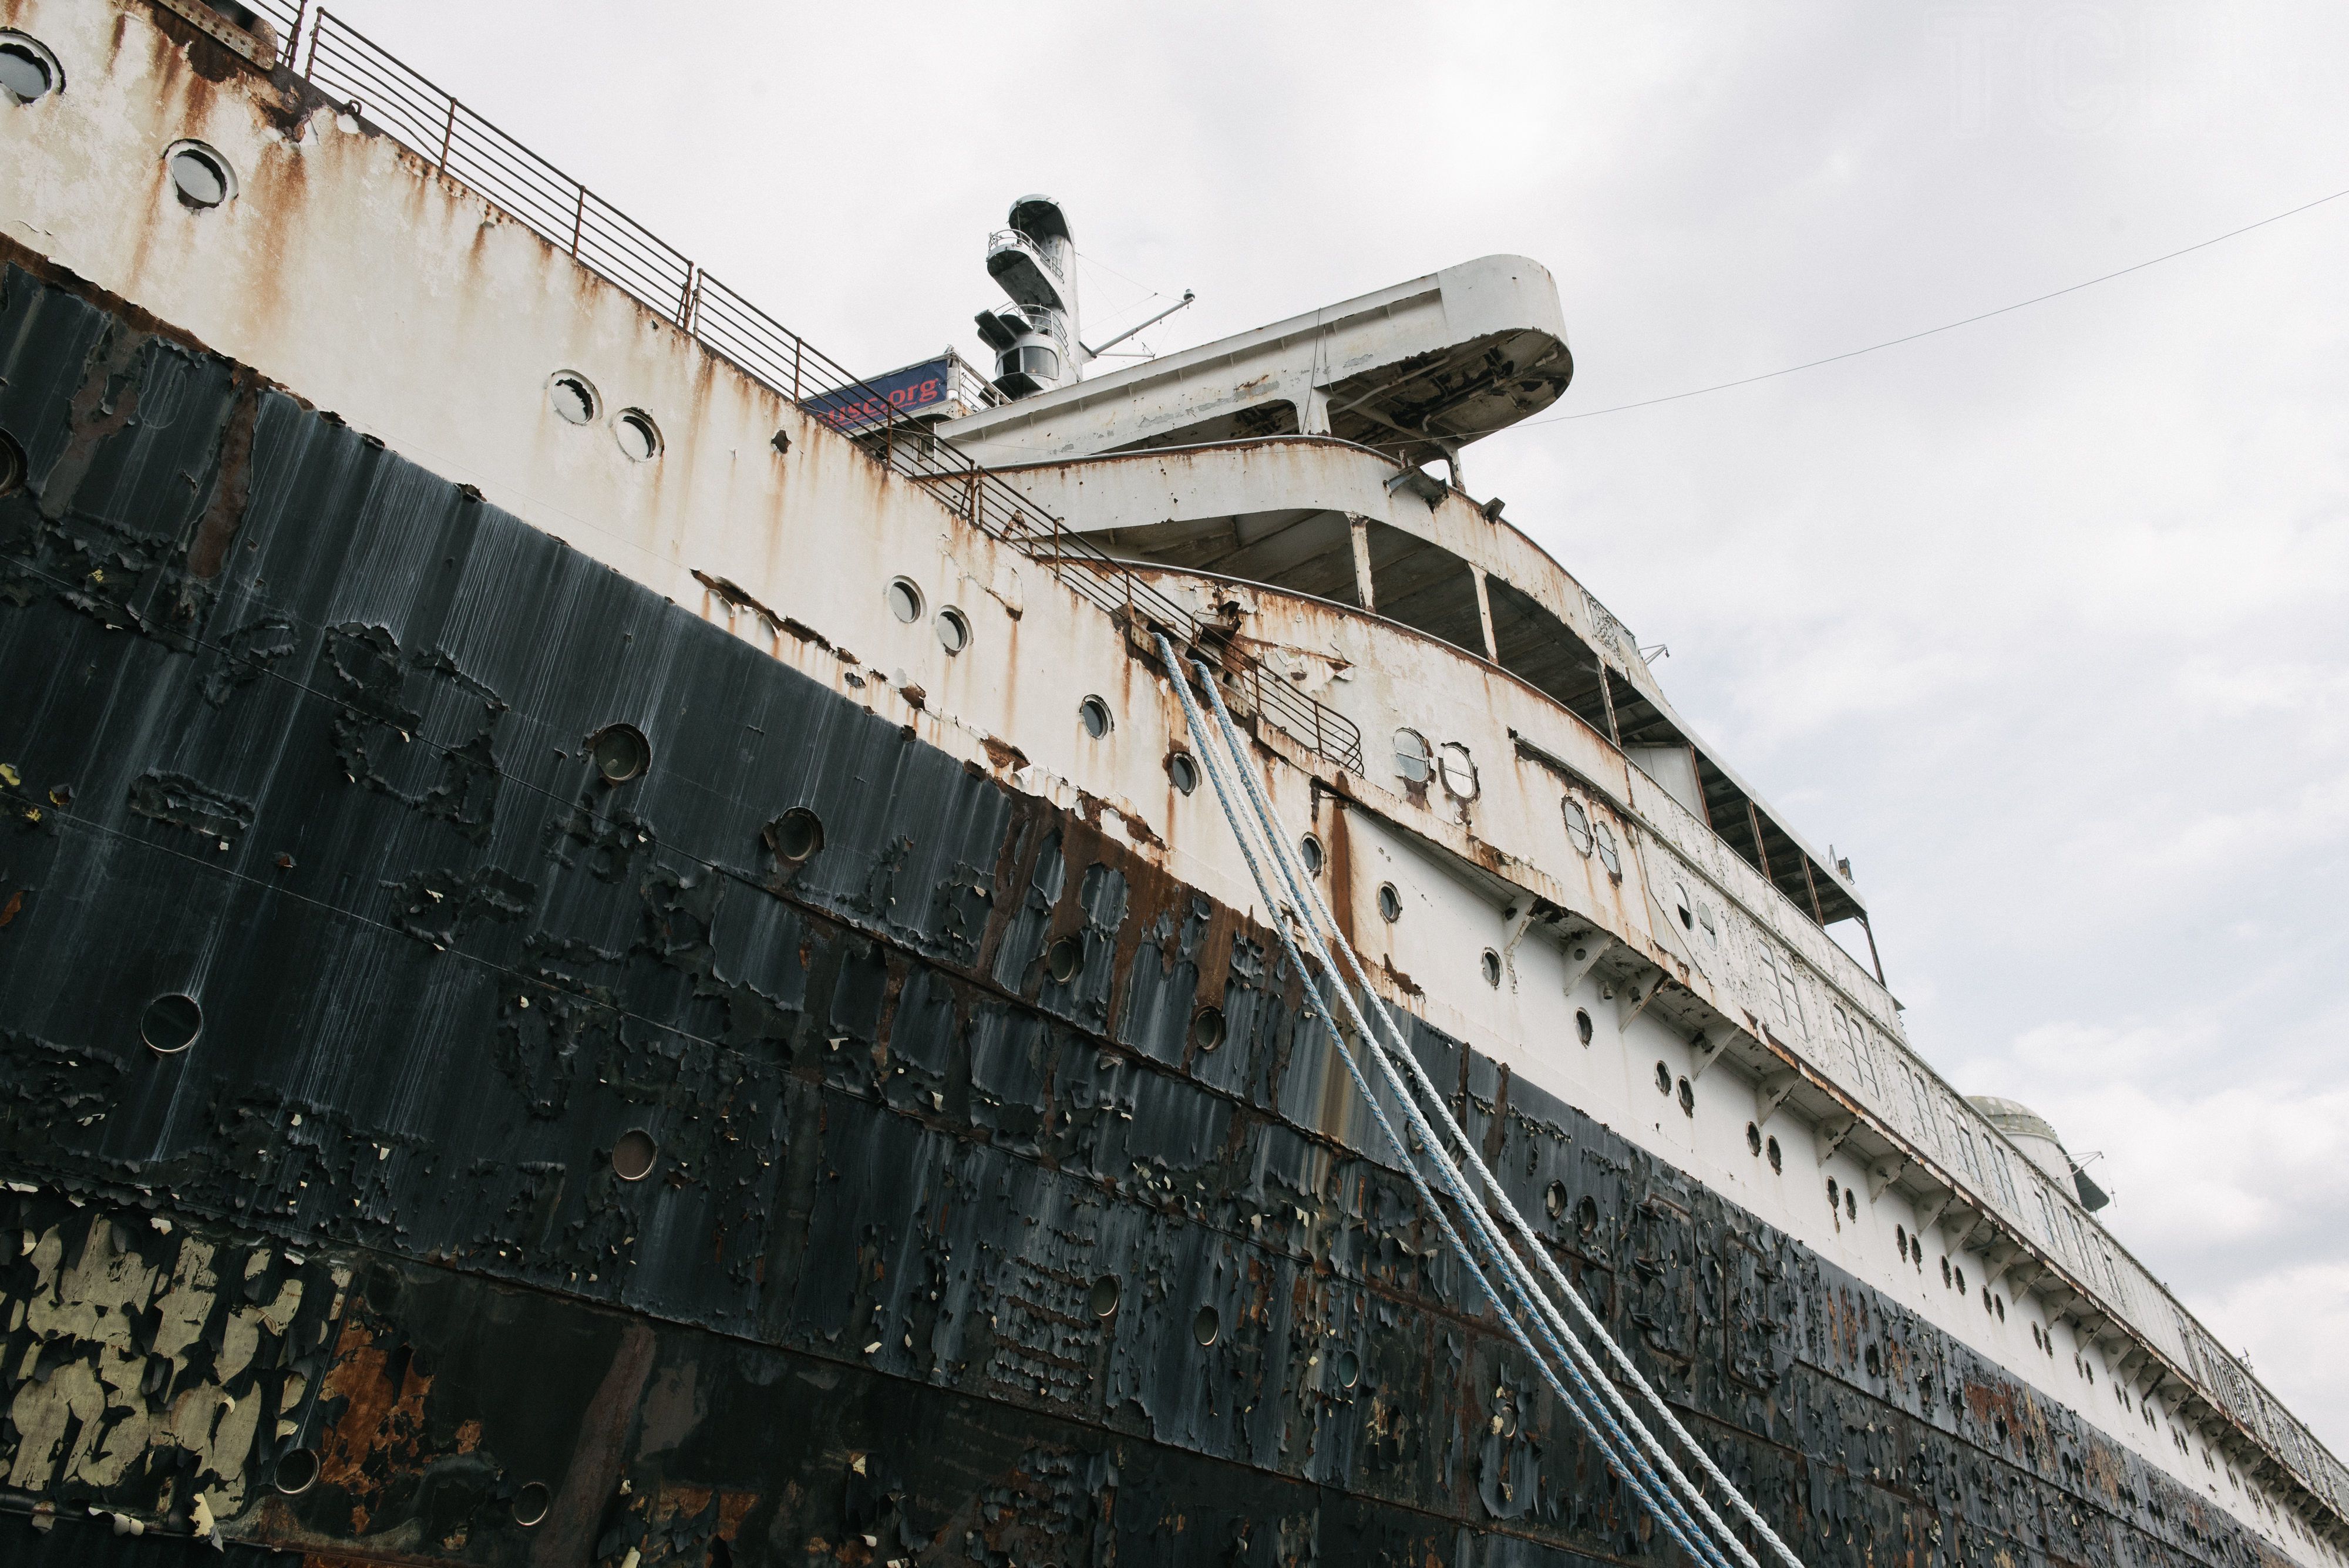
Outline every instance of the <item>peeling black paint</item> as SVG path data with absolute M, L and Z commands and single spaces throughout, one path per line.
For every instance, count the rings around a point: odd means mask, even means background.
M 1233 911 L 566 547 L 212 360 L 12 269 L 0 290 L 0 423 L 31 457 L 29 483 L 0 508 L 0 753 L 28 777 L 74 781 L 73 805 L 8 831 L 9 876 L 35 895 L 0 932 L 0 1231 L 56 1241 L 0 1264 L 8 1407 L 0 1453 L 24 1499 L 186 1521 L 194 1488 L 243 1480 L 227 1532 L 334 1562 L 415 1561 L 638 1563 L 1580 1563 L 1669 1557 L 1461 1281 L 1304 1012 L 1301 977 Z M 1961 1345 L 1553 1098 L 1423 1026 L 1413 1042 L 1581 1288 L 1807 1563 L 2264 1563 L 2278 1560 L 2227 1518 Z M 191 1391 L 263 1402 L 244 1449 L 186 1433 L 146 1443 L 118 1475 L 80 1460 L 82 1430 L 41 1426 L 62 1367 L 111 1367 L 148 1361 L 91 1412 L 126 1430 Z M 92 1250 L 167 1279 L 191 1246 L 238 1262 L 168 1297 L 202 1312 L 186 1354 L 155 1360 L 157 1323 L 57 1318 L 97 1288 L 63 1263 Z M 152 996 L 182 990 L 202 1002 L 204 1032 L 181 1056 L 147 1052 L 136 1022 Z M 301 1280 L 300 1310 L 232 1371 L 213 1355 L 233 1316 Z M 653 767 L 618 787 L 597 777 L 582 738 L 622 722 L 650 738 Z M 187 561 L 233 482 L 236 545 L 207 576 Z M 769 826 L 795 806 L 821 819 L 823 848 L 785 864 Z M 268 1485 L 296 1448 L 317 1457 L 317 1484 L 291 1498 Z M 657 1149 L 644 1180 L 621 1180 L 611 1152 L 636 1131 Z M 0 1514 L 0 1537 L 33 1561 L 64 1538 Z M 1211 1052 L 1188 1029 L 1209 1001 L 1229 1025 Z M 554 1500 L 534 1531 L 513 1521 L 532 1485 Z

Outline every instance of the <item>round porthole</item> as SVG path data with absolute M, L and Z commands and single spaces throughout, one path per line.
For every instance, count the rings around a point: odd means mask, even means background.
M 1361 1366 L 1359 1355 L 1350 1349 L 1340 1353 L 1333 1365 L 1333 1370 L 1341 1387 L 1350 1390 L 1355 1387 L 1360 1381 Z
M 1831 1210 L 1839 1206 L 1841 1188 L 1837 1179 L 1831 1177 L 1826 1179 L 1826 1189 Z
M 814 813 L 803 807 L 793 807 L 771 823 L 764 833 L 769 846 L 779 860 L 792 863 L 802 862 L 820 851 L 823 842 L 822 823 Z
M 1777 1139 L 1773 1136 L 1766 1140 L 1765 1151 L 1768 1163 L 1775 1173 L 1783 1173 L 1783 1156 L 1781 1147 Z
M 1692 903 L 1684 886 L 1675 883 L 1672 888 L 1674 898 L 1674 912 L 1685 930 L 1695 929 L 1695 919 Z
M 296 1448 L 281 1456 L 277 1461 L 273 1477 L 273 1484 L 278 1492 L 291 1496 L 299 1495 L 308 1490 L 317 1479 L 319 1472 L 319 1459 L 315 1451 L 305 1448 Z
M 614 421 L 614 433 L 624 453 L 633 461 L 648 462 L 659 455 L 663 443 L 657 426 L 648 414 L 640 410 L 629 409 L 622 411 Z
M 21 447 L 4 431 L 0 431 L 0 496 L 11 495 L 24 484 L 28 469 L 27 461 Z
M 0 31 L 0 92 L 17 105 L 28 104 L 57 89 L 63 77 L 53 56 L 45 46 L 16 31 Z
M 1666 1063 L 1660 1061 L 1655 1064 L 1654 1078 L 1658 1093 L 1671 1095 L 1672 1088 L 1672 1076 Z
M 1220 1009 L 1209 1006 L 1201 1008 L 1194 1016 L 1189 1032 L 1190 1042 L 1201 1052 L 1212 1052 L 1226 1040 L 1227 1025 L 1225 1015 Z
M 1192 1330 L 1195 1342 L 1203 1348 L 1214 1346 L 1219 1337 L 1220 1326 L 1219 1313 L 1212 1306 L 1203 1306 L 1195 1316 Z
M 1403 909 L 1399 892 L 1393 883 L 1383 883 L 1379 887 L 1376 896 L 1378 910 L 1381 918 L 1389 923 L 1398 922 Z
M 1439 750 L 1437 763 L 1439 775 L 1447 793 L 1463 801 L 1475 799 L 1479 790 L 1478 775 L 1468 749 L 1459 742 L 1446 742 Z
M 1857 1220 L 1857 1210 L 1856 1189 L 1847 1187 L 1845 1193 L 1845 1208 L 1847 1219 Z
M 599 774 L 607 784 L 619 784 L 638 777 L 649 767 L 650 744 L 641 732 L 627 724 L 613 724 L 598 732 L 590 741 L 589 752 Z
M 542 1523 L 551 1510 L 552 1495 L 549 1488 L 544 1483 L 533 1481 L 525 1485 L 516 1493 L 512 1505 L 512 1515 L 517 1524 L 526 1528 Z
M 202 1023 L 202 1011 L 199 1003 L 187 994 L 174 992 L 156 996 L 148 1005 L 140 1018 L 140 1035 L 150 1048 L 164 1055 L 186 1051 L 200 1034 Z
M 1685 1116 L 1693 1117 L 1694 1097 L 1692 1085 L 1686 1076 L 1677 1079 L 1676 1089 L 1677 1100 Z
M 1105 1274 L 1096 1279 L 1092 1287 L 1089 1300 L 1092 1312 L 1097 1318 L 1107 1318 L 1117 1311 L 1122 1293 L 1120 1282 L 1116 1275 Z
M 1299 842 L 1300 859 L 1309 876 L 1318 876 L 1321 871 L 1325 863 L 1325 853 L 1322 844 L 1316 836 L 1307 833 Z
M 1167 773 L 1175 788 L 1182 794 L 1187 795 L 1195 792 L 1199 781 L 1198 766 L 1188 753 L 1175 752 L 1170 755 L 1167 763 Z
M 892 614 L 899 622 L 910 625 L 921 619 L 924 612 L 924 598 L 919 587 L 909 579 L 901 576 L 892 579 L 885 589 L 885 599 Z
M 954 606 L 941 607 L 934 621 L 934 628 L 941 645 L 948 655 L 957 655 L 969 646 L 971 639 L 971 628 L 964 613 Z
M 1578 1008 L 1575 1016 L 1576 1032 L 1580 1044 L 1587 1046 L 1592 1043 L 1594 1033 L 1594 1025 L 1590 1015 L 1587 1010 Z
M 1562 798 L 1562 814 L 1569 841 L 1579 854 L 1588 857 L 1592 853 L 1594 842 L 1592 826 L 1588 812 L 1580 803 L 1569 795 Z
M 653 1169 L 657 1155 L 657 1145 L 648 1132 L 639 1128 L 625 1132 L 616 1142 L 612 1156 L 613 1170 L 622 1180 L 633 1182 L 643 1179 Z
M 235 195 L 235 181 L 230 163 L 215 150 L 201 142 L 182 140 L 166 150 L 165 161 L 179 200 L 187 207 L 200 211 L 218 208 Z
M 1577 1224 L 1578 1231 L 1586 1238 L 1596 1232 L 1599 1223 L 1599 1211 L 1594 1198 L 1586 1195 L 1580 1201 L 1577 1210 Z
M 1431 777 L 1433 768 L 1433 754 L 1427 741 L 1417 731 L 1399 728 L 1394 733 L 1393 745 L 1396 769 L 1400 776 L 1409 783 L 1423 784 Z
M 1501 981 L 1503 971 L 1503 963 L 1499 954 L 1495 950 L 1487 949 L 1483 951 L 1480 961 L 1482 974 L 1488 986 L 1497 989 Z
M 590 382 L 575 371 L 557 371 L 548 381 L 548 397 L 554 411 L 566 422 L 581 426 L 592 424 L 596 419 L 600 407 L 600 399 Z
M 1087 734 L 1093 739 L 1101 739 L 1110 732 L 1113 724 L 1112 715 L 1106 702 L 1097 695 L 1089 695 L 1081 701 L 1079 711 L 1081 722 Z
M 1757 1124 L 1750 1122 L 1745 1130 L 1745 1138 L 1750 1154 L 1757 1158 L 1761 1155 L 1763 1147 L 1763 1137 Z M 1905 1258 L 1905 1241 L 1903 1247 L 1903 1255 Z
M 1063 937 L 1053 943 L 1047 953 L 1046 967 L 1050 979 L 1056 983 L 1066 984 L 1077 974 L 1081 963 L 1081 948 L 1075 937 Z
M 1594 832 L 1595 847 L 1599 857 L 1611 877 L 1619 880 L 1621 876 L 1620 858 L 1616 840 L 1610 829 L 1605 824 L 1599 824 Z
M 1567 1189 L 1561 1181 L 1553 1180 L 1547 1186 L 1545 1191 L 1544 1204 L 1547 1214 L 1553 1220 L 1559 1219 L 1565 1214 L 1569 1201 Z

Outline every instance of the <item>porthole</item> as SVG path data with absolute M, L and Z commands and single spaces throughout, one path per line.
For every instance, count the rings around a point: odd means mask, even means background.
M 1360 1356 L 1353 1351 L 1350 1349 L 1340 1352 L 1332 1365 L 1341 1388 L 1351 1390 L 1359 1383 L 1361 1373 Z
M 1760 1157 L 1763 1147 L 1763 1137 L 1757 1124 L 1749 1122 L 1745 1130 L 1745 1137 L 1750 1154 L 1756 1158 Z
M 658 1151 L 657 1143 L 647 1131 L 637 1127 L 623 1133 L 616 1143 L 612 1156 L 613 1171 L 621 1180 L 633 1182 L 643 1179 L 654 1168 Z
M 1299 845 L 1301 861 L 1309 876 L 1319 876 L 1325 862 L 1325 853 L 1322 844 L 1315 835 L 1309 833 L 1302 836 Z
M 1080 722 L 1088 736 L 1097 740 L 1105 737 L 1113 727 L 1113 718 L 1106 702 L 1097 695 L 1089 695 L 1081 701 L 1079 711 Z
M 1477 795 L 1479 788 L 1478 775 L 1468 749 L 1459 742 L 1445 742 L 1439 750 L 1437 763 L 1439 775 L 1447 793 L 1463 801 L 1473 800 Z
M 607 726 L 591 738 L 588 750 L 599 774 L 605 783 L 616 785 L 635 779 L 648 768 L 650 756 L 649 742 L 639 730 L 624 723 Z
M 2005 1321 L 2006 1314 L 2003 1296 L 1993 1296 L 1993 1303 L 1995 1310 L 1995 1315 L 2002 1324 Z
M 1961 1266 L 1953 1268 L 1954 1287 L 1961 1293 L 1964 1293 L 1967 1289 L 1966 1281 Z
M 1394 732 L 1393 742 L 1395 764 L 1398 774 L 1408 783 L 1423 784 L 1431 777 L 1433 770 L 1433 753 L 1426 739 L 1414 730 L 1400 729 Z
M 551 1509 L 552 1493 L 544 1483 L 533 1481 L 523 1486 L 516 1494 L 511 1509 L 516 1523 L 526 1528 L 539 1524 L 547 1517 Z
M 1545 1192 L 1545 1209 L 1549 1218 L 1554 1220 L 1562 1218 L 1568 1205 L 1568 1194 L 1563 1183 L 1554 1179 L 1547 1186 Z
M 1223 1044 L 1226 1036 L 1227 1024 L 1224 1012 L 1216 1007 L 1207 1006 L 1198 1010 L 1191 1023 L 1189 1036 L 1193 1045 L 1202 1052 L 1212 1052 Z
M 1081 966 L 1081 947 L 1075 937 L 1063 937 L 1053 943 L 1046 954 L 1046 971 L 1055 983 L 1066 984 L 1075 976 Z
M 1383 919 L 1390 923 L 1398 922 L 1402 910 L 1402 902 L 1399 892 L 1393 883 L 1381 883 L 1377 891 L 1376 898 L 1379 913 Z
M 1166 765 L 1170 779 L 1178 792 L 1185 795 L 1194 793 L 1199 782 L 1198 765 L 1189 753 L 1178 751 L 1170 754 Z
M 1594 845 L 1592 825 L 1588 812 L 1582 805 L 1571 795 L 1562 797 L 1561 806 L 1566 830 L 1570 842 L 1578 852 L 1586 857 L 1592 853 Z
M 616 417 L 613 427 L 616 439 L 624 453 L 633 461 L 647 462 L 659 455 L 663 443 L 657 426 L 648 414 L 638 409 L 627 409 Z
M 1487 949 L 1483 951 L 1480 961 L 1482 973 L 1488 986 L 1497 989 L 1502 981 L 1503 965 L 1499 953 L 1495 950 Z
M 1951 1279 L 1951 1268 L 1945 1254 L 1940 1261 L 1940 1272 L 1945 1287 L 1950 1285 Z
M 1844 1204 L 1847 1219 L 1857 1221 L 1857 1210 L 1856 1189 L 1847 1187 L 1845 1191 Z
M 1586 1046 L 1591 1044 L 1594 1035 L 1594 1024 L 1590 1015 L 1587 1010 L 1578 1008 L 1575 1016 L 1576 1032 L 1580 1044 Z
M 787 811 L 769 825 L 762 834 L 771 850 L 780 861 L 795 864 L 807 860 L 823 848 L 823 836 L 821 821 L 814 813 L 805 807 L 795 807 Z
M 1202 1348 L 1212 1347 L 1219 1338 L 1220 1324 L 1219 1314 L 1214 1306 L 1203 1306 L 1195 1316 L 1192 1330 L 1195 1340 Z
M 197 211 L 215 209 L 231 200 L 236 192 L 234 175 L 227 160 L 213 148 L 200 142 L 184 140 L 173 143 L 165 152 L 165 164 L 181 204 Z
M 1896 1225 L 1896 1243 L 1898 1253 L 1902 1261 L 1907 1261 L 1909 1254 L 1909 1238 L 1904 1226 Z
M 918 587 L 907 578 L 901 576 L 891 579 L 885 588 L 885 600 L 895 618 L 904 624 L 913 624 L 923 618 L 925 605 L 923 596 Z
M 1674 899 L 1674 913 L 1685 930 L 1692 931 L 1696 928 L 1692 903 L 1683 884 L 1674 883 L 1672 889 Z
M 1781 1147 L 1775 1137 L 1772 1136 L 1766 1140 L 1765 1152 L 1767 1160 L 1774 1173 L 1783 1173 L 1783 1156 Z
M 285 1495 L 296 1496 L 307 1491 L 318 1478 L 319 1460 L 316 1451 L 306 1448 L 295 1448 L 278 1458 L 272 1480 L 275 1490 Z
M 1667 1064 L 1659 1060 L 1655 1064 L 1654 1078 L 1658 1092 L 1668 1096 L 1671 1093 L 1673 1085 L 1672 1076 Z
M 948 655 L 957 655 L 970 646 L 971 629 L 967 617 L 956 607 L 948 606 L 941 608 L 934 620 L 934 629 L 942 647 Z
M 1881 1360 L 1878 1347 L 1872 1343 L 1866 1347 L 1864 1359 L 1868 1376 L 1872 1377 L 1880 1377 L 1882 1374 Z
M 48 48 L 26 36 L 13 30 L 0 31 L 0 91 L 17 105 L 30 104 L 59 88 L 63 75 Z
M 150 1048 L 161 1054 L 174 1054 L 187 1050 L 199 1036 L 202 1023 L 202 1008 L 191 996 L 175 992 L 160 995 L 151 1000 L 142 1013 L 140 1025 L 141 1037 Z
M 1831 1177 L 1826 1179 L 1826 1189 L 1830 1209 L 1835 1209 L 1839 1206 L 1841 1192 L 1840 1185 L 1837 1179 Z
M 600 398 L 590 382 L 575 371 L 557 371 L 548 381 L 549 400 L 554 412 L 566 422 L 582 426 L 595 423 L 600 409 Z
M 1588 1237 L 1595 1233 L 1599 1223 L 1599 1211 L 1594 1199 L 1587 1194 L 1579 1202 L 1577 1212 L 1578 1230 L 1583 1236 Z
M 1685 1116 L 1693 1118 L 1694 1097 L 1692 1085 L 1687 1077 L 1683 1076 L 1677 1080 L 1676 1088 L 1677 1100 Z
M 24 484 L 28 470 L 27 461 L 22 448 L 6 432 L 0 432 L 0 498 L 14 493 Z
M 1091 1289 L 1089 1302 L 1093 1315 L 1099 1318 L 1106 1318 L 1114 1314 L 1118 1307 L 1122 1293 L 1121 1282 L 1116 1275 L 1105 1274 L 1096 1279 Z
M 1616 840 L 1610 829 L 1603 823 L 1597 826 L 1594 832 L 1596 851 L 1600 861 L 1611 877 L 1619 880 L 1621 877 L 1620 858 Z
M 1981 1298 L 1982 1306 L 1986 1315 L 1994 1315 L 1994 1310 L 1992 1298 L 1992 1293 L 1987 1285 L 1981 1288 Z

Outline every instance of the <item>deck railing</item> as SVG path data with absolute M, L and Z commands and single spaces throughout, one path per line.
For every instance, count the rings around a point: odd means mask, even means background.
M 561 171 L 331 13 L 289 0 L 248 0 L 279 32 L 279 64 L 304 76 L 325 97 L 409 149 L 795 405 L 851 438 L 882 465 L 907 476 L 970 524 L 1019 550 L 1143 641 L 1156 628 L 1219 663 L 1257 712 L 1337 765 L 1360 774 L 1364 766 L 1359 727 L 1224 639 L 1168 594 L 1030 502 L 948 441 L 899 414 L 888 399 L 634 219 Z

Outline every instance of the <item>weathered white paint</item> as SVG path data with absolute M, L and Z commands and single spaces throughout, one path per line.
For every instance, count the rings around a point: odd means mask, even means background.
M 492 500 L 983 767 L 995 740 L 1028 756 L 1012 784 L 1069 804 L 1081 789 L 1123 813 L 1139 852 L 1243 909 L 1255 898 L 1211 795 L 1177 794 L 1163 765 L 1182 722 L 1162 678 L 1132 657 L 1112 625 L 1031 560 L 988 539 L 413 155 L 325 111 L 285 123 L 259 78 L 205 82 L 137 6 L 80 0 L 0 0 L 0 18 L 41 38 L 66 66 L 67 91 L 0 116 L 0 219 L 10 237 L 282 382 L 447 477 L 473 482 Z M 2092 1391 L 2021 1339 L 2038 1307 L 2017 1298 L 2004 1325 L 1896 1257 L 1889 1231 L 1925 1229 L 1977 1278 L 1991 1268 L 1955 1244 L 1979 1213 L 2060 1262 L 2089 1296 L 2263 1433 L 2292 1435 L 2281 1410 L 2109 1237 L 1900 1044 L 1897 1013 L 1880 987 L 1674 799 L 1587 725 L 1490 664 L 1389 622 L 1290 594 L 1165 573 L 1164 581 L 1198 604 L 1238 602 L 1246 633 L 1276 645 L 1271 663 L 1362 723 L 1371 777 L 1348 781 L 1272 731 L 1260 758 L 1277 811 L 1333 840 L 1340 832 L 1327 787 L 1345 784 L 1353 929 L 1372 932 L 1379 880 L 1408 893 L 1405 915 L 1373 949 L 1418 985 L 1408 1004 L 1889 1289 L 2199 1487 L 2209 1477 L 2151 1430 Z M 1811 1128 L 1781 1113 L 1785 1172 L 1764 1177 L 1744 1147 L 1751 1087 L 1725 1064 L 1701 1073 L 1686 1031 L 1623 998 L 1668 974 L 1715 1032 L 1775 1040 L 1882 1128 L 1940 1165 L 1963 1203 L 1945 1206 L 1930 1179 L 1878 1184 L 1846 1147 L 1822 1159 Z M 1527 541 L 1442 500 L 1428 519 L 1487 570 L 1518 583 L 1619 656 L 1621 628 Z M 1377 516 L 1383 505 L 1312 444 L 1274 443 L 1261 459 L 1223 464 L 1195 486 L 1266 484 L 1297 448 L 1300 499 Z M 586 375 L 610 409 L 645 408 L 667 437 L 658 462 L 627 460 L 605 425 L 572 427 L 552 413 L 545 383 L 557 369 Z M 1402 722 L 1469 747 L 1478 776 L 1475 799 L 1403 790 L 1386 763 L 1386 737 Z M 191 213 L 171 195 L 160 151 L 183 136 L 216 146 L 236 167 L 241 193 L 222 210 Z M 883 586 L 900 574 L 971 619 L 972 649 L 949 658 L 926 621 L 903 626 L 884 607 Z M 1535 896 L 1607 940 L 1599 961 L 1507 913 Z M 1559 811 L 1570 794 L 1615 840 L 1619 877 L 1568 840 Z M 1475 309 L 1506 325 L 1525 317 L 1506 293 L 1455 301 L 1434 278 L 1451 337 Z M 1087 740 L 1074 714 L 1086 693 L 1101 693 L 1120 715 L 1109 738 Z M 1656 1062 L 1697 1085 L 1692 1117 L 1652 1087 Z M 1826 1177 L 1867 1194 L 1857 1221 L 1825 1210 Z M 1132 483 L 1115 462 L 1067 467 L 1056 483 Z M 71 1298 L 102 1302 L 120 1282 L 76 1277 Z M 1503 987 L 1484 984 L 1485 949 L 1508 950 Z M 737 585 L 765 614 L 709 589 L 696 573 Z M 1572 1044 L 1578 1006 L 1594 1018 L 1594 1044 Z M 2244 1506 L 2215 1499 L 2305 1557 Z

